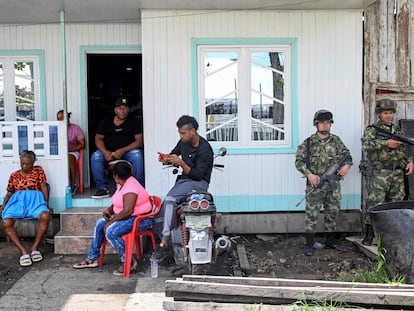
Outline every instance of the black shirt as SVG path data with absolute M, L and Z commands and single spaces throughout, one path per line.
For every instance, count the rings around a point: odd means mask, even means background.
M 180 140 L 175 147 L 171 152 L 171 154 L 181 155 L 182 160 L 188 165 L 191 169 L 188 175 L 184 174 L 177 177 L 177 179 L 189 178 L 198 181 L 204 180 L 208 183 L 210 182 L 212 167 L 213 169 L 213 158 L 214 154 L 211 146 L 206 139 L 200 136 L 199 144 L 196 148 L 192 146 L 191 142 L 185 143 Z
M 112 116 L 104 119 L 100 124 L 96 132 L 96 133 L 104 136 L 104 143 L 106 148 L 110 151 L 114 151 L 120 148 L 122 148 L 130 144 L 135 141 L 135 135 L 142 134 L 142 126 L 137 118 L 133 116 L 129 116 L 123 123 L 118 126 L 115 125 L 113 119 L 115 118 Z

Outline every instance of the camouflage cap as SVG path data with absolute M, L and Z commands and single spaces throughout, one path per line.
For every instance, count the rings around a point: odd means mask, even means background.
M 313 120 L 313 124 L 315 125 L 320 122 L 325 121 L 331 121 L 332 124 L 333 122 L 333 116 L 331 112 L 327 110 L 319 110 L 315 112 Z
M 378 101 L 377 102 L 375 108 L 375 113 L 380 113 L 383 111 L 388 111 L 386 110 L 393 111 L 395 114 L 396 110 L 396 104 L 394 101 L 387 99 L 382 99 Z

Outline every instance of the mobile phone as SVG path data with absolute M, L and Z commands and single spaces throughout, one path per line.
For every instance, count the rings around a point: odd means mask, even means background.
M 166 159 L 168 155 L 164 153 L 158 152 L 159 155 L 161 159 Z

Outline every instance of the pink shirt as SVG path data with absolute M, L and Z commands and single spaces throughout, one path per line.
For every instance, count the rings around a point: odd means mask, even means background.
M 139 182 L 131 175 L 125 182 L 123 186 L 117 185 L 117 190 L 113 195 L 111 200 L 113 206 L 114 214 L 119 214 L 123 209 L 123 198 L 124 194 L 129 193 L 135 193 L 138 195 L 132 216 L 136 216 L 140 214 L 144 214 L 150 212 L 152 207 L 149 199 L 149 195 Z
M 69 124 L 68 133 L 68 148 L 70 149 L 74 147 L 83 139 L 84 139 L 84 135 L 81 129 L 78 125 L 71 123 Z

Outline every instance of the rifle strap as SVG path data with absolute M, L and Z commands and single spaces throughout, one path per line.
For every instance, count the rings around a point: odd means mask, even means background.
M 311 149 L 311 140 L 309 136 L 306 140 L 306 146 L 307 150 L 306 159 L 306 165 L 308 169 L 310 169 L 310 165 Z M 309 181 L 307 178 L 307 185 L 309 185 Z

